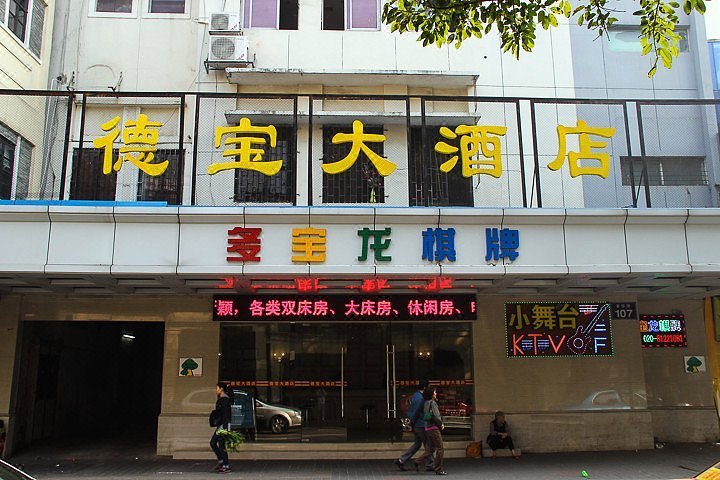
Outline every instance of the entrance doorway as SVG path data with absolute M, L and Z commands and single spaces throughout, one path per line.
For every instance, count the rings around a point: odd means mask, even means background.
M 14 452 L 30 448 L 34 451 L 45 448 L 54 453 L 73 451 L 73 455 L 102 456 L 112 449 L 114 456 L 126 450 L 130 454 L 144 449 L 154 454 L 161 400 L 164 335 L 164 324 L 147 322 L 37 322 L 24 323 L 14 417 Z
M 425 379 L 438 386 L 440 407 L 448 427 L 444 434 L 455 439 L 470 439 L 473 395 L 471 324 L 467 322 L 405 323 L 365 323 L 338 324 L 291 323 L 224 325 L 222 329 L 221 378 L 232 383 L 235 388 L 253 396 L 261 407 L 256 409 L 256 428 L 252 436 L 261 441 L 335 442 L 340 441 L 399 441 L 410 435 L 407 416 L 408 403 L 420 380 Z M 293 418 L 294 411 L 300 419 Z

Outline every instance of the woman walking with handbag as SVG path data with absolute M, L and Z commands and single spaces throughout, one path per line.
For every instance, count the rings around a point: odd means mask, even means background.
M 426 460 L 434 455 L 434 470 L 437 475 L 447 475 L 443 468 L 443 456 L 444 452 L 443 441 L 441 432 L 444 428 L 443 420 L 440 414 L 437 402 L 437 391 L 436 387 L 427 387 L 423 394 L 425 401 L 423 408 L 423 418 L 426 423 L 425 429 L 427 436 L 427 442 L 425 450 L 423 454 L 415 460 L 415 468 L 417 472 L 420 465 L 425 463 Z

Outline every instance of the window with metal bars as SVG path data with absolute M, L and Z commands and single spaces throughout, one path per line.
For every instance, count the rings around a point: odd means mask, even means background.
M 651 186 L 701 186 L 709 184 L 705 164 L 705 158 L 700 156 L 645 156 L 645 162 L 647 169 L 647 179 L 643 179 L 642 184 L 647 184 Z M 625 156 L 620 158 L 620 162 L 622 178 L 622 184 L 626 186 L 639 186 L 643 167 L 642 157 L 636 156 L 631 157 Z
M 159 163 L 167 160 L 169 163 L 165 172 L 158 176 L 154 176 L 148 175 L 141 171 L 138 171 L 138 178 L 137 201 L 162 201 L 166 202 L 170 205 L 178 205 L 182 203 L 182 183 L 178 181 L 182 174 L 185 151 L 176 149 L 163 149 L 156 152 L 154 163 Z
M 241 203 L 286 203 L 295 204 L 296 142 L 296 132 L 292 126 L 276 126 L 277 134 L 277 142 L 275 148 L 266 147 L 262 161 L 283 160 L 282 168 L 276 175 L 268 176 L 256 171 L 241 169 L 235 169 L 235 176 L 234 201 Z
M 332 175 L 323 173 L 323 186 L 322 191 L 323 203 L 385 203 L 384 179 L 370 160 L 361 152 L 355 164 L 345 172 Z M 323 126 L 323 163 L 334 163 L 344 158 L 350 151 L 351 143 L 333 144 L 331 139 L 338 133 L 347 133 L 353 127 L 343 126 Z M 371 150 L 382 156 L 384 155 L 384 143 L 366 143 Z M 383 127 L 364 125 L 364 134 L 383 134 Z
M 12 191 L 13 170 L 15 155 L 15 141 L 11 141 L 0 134 L 0 199 L 10 199 Z
M 115 201 L 117 174 L 114 170 L 108 175 L 103 174 L 103 150 L 92 148 L 82 149 L 82 156 L 79 155 L 80 149 L 77 148 L 73 150 L 73 163 L 70 193 L 70 200 L 94 200 Z M 118 150 L 113 150 L 113 158 L 117 158 Z
M 441 140 L 446 141 L 439 133 L 439 127 L 433 126 L 426 126 L 427 155 L 423 163 L 423 156 L 422 127 L 411 127 L 410 133 L 411 157 L 409 164 L 409 172 L 410 206 L 474 206 L 472 178 L 466 178 L 462 176 L 459 162 L 453 170 L 448 173 L 441 172 L 439 166 L 447 160 L 448 156 L 435 152 L 434 145 Z

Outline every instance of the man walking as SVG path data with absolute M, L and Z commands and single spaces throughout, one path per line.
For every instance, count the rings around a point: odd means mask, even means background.
M 421 447 L 427 445 L 426 423 L 423 419 L 423 410 L 424 400 L 423 393 L 430 383 L 426 380 L 420 380 L 418 389 L 411 398 L 408 410 L 408 416 L 414 436 L 414 442 L 398 459 L 394 460 L 394 464 L 397 465 L 400 470 L 405 471 L 405 463 L 409 460 L 418 452 Z M 433 459 L 429 458 L 427 464 L 427 470 L 433 470 Z

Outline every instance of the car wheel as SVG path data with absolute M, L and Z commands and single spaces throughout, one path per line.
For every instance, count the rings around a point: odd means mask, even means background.
M 278 415 L 272 417 L 270 421 L 270 426 L 273 433 L 282 433 L 286 432 L 289 426 L 288 420 L 282 416 Z

